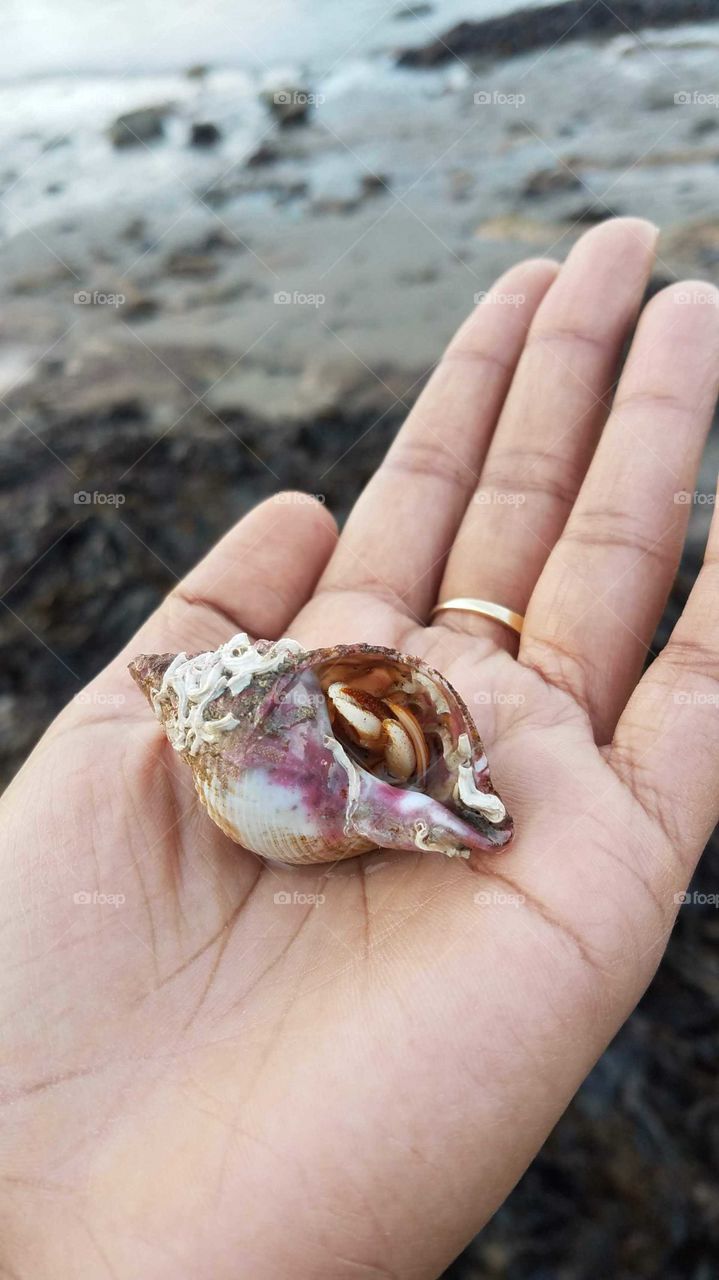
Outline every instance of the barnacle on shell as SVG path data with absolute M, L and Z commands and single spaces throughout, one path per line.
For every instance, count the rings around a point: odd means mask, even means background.
M 242 632 L 214 651 L 195 655 L 142 655 L 129 667 L 162 724 L 171 744 L 191 766 L 197 791 L 210 816 L 231 839 L 265 857 L 288 863 L 332 862 L 377 848 L 435 851 L 458 857 L 503 846 L 512 838 L 513 824 L 491 782 L 486 756 L 476 728 L 463 701 L 442 676 L 420 660 L 386 648 L 358 644 L 306 651 L 292 639 L 253 642 Z

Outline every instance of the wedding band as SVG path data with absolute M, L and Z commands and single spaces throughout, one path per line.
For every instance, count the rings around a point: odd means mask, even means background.
M 486 600 L 467 598 L 455 598 L 439 604 L 432 610 L 431 621 L 440 612 L 448 610 L 473 613 L 490 618 L 521 636 L 524 620 L 523 616 L 500 605 Z

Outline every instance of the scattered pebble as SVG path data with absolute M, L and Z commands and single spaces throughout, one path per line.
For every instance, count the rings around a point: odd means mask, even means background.
M 110 127 L 109 136 L 113 146 L 118 148 L 136 146 L 161 138 L 164 134 L 164 120 L 173 108 L 168 104 L 142 108 L 119 116 Z
M 287 82 L 265 89 L 262 94 L 262 98 L 274 118 L 281 127 L 300 125 L 307 121 L 313 101 L 313 95 L 308 87 Z
M 220 130 L 217 125 L 211 122 L 195 122 L 191 125 L 189 139 L 189 144 L 196 147 L 211 147 L 216 145 L 221 139 L 222 135 Z
M 534 173 L 525 183 L 523 189 L 524 195 L 532 198 L 575 190 L 582 189 L 583 185 L 580 178 L 568 167 L 561 166 L 557 168 L 541 169 Z

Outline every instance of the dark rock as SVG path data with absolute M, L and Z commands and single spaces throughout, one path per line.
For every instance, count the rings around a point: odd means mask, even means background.
M 697 137 L 702 137 L 707 134 L 715 132 L 719 123 L 716 118 L 700 119 L 694 123 L 691 130 L 692 136 Z
M 643 303 L 645 305 L 653 297 L 674 282 L 673 278 L 664 274 L 653 273 L 646 288 Z
M 520 139 L 527 142 L 536 137 L 534 131 L 530 129 L 525 121 L 521 120 L 509 121 L 506 126 L 506 132 L 509 137 Z M 566 126 L 562 126 L 557 130 L 560 134 Z
M 386 175 L 374 173 L 367 173 L 363 175 L 361 183 L 361 192 L 363 196 L 370 196 L 387 192 L 389 188 L 389 179 Z
M 233 250 L 237 250 L 244 247 L 239 239 L 230 230 L 221 228 L 210 230 L 205 237 L 200 241 L 199 248 L 200 251 L 209 252 L 226 249 Z
M 274 163 L 278 160 L 279 156 L 278 150 L 269 144 L 263 143 L 246 159 L 246 166 L 250 168 L 264 166 Z
M 287 84 L 266 90 L 261 97 L 278 123 L 282 127 L 293 126 L 305 123 L 308 117 L 314 101 L 314 96 L 307 88 L 296 85 Z
M 122 309 L 122 319 L 127 320 L 140 321 L 151 318 L 156 315 L 159 309 L 159 305 L 156 299 L 145 295 L 140 295 L 129 300 L 125 303 Z
M 508 56 L 538 48 L 557 45 L 566 40 L 622 34 L 648 26 L 658 27 L 694 21 L 716 20 L 719 16 L 716 0 L 613 0 L 611 6 L 602 2 L 588 4 L 586 0 L 568 0 L 535 9 L 523 9 L 483 20 L 463 21 L 423 47 L 402 50 L 398 59 L 399 65 L 411 67 L 429 67 L 451 59 L 478 56 Z
M 416 3 L 411 5 L 401 5 L 394 11 L 393 17 L 397 20 L 414 19 L 427 16 L 433 12 L 433 6 L 429 3 L 424 3 L 420 0 Z
M 189 138 L 189 145 L 197 147 L 211 147 L 217 144 L 221 139 L 222 135 L 218 126 L 211 122 L 194 122 L 191 126 Z
M 210 208 L 219 208 L 240 195 L 248 193 L 262 192 L 274 198 L 278 205 L 287 203 L 307 195 L 309 188 L 308 183 L 302 179 L 290 180 L 272 180 L 267 176 L 262 176 L 262 170 L 258 174 L 246 174 L 244 180 L 231 180 L 225 184 L 215 183 L 201 194 L 202 201 Z
M 121 234 L 122 239 L 130 242 L 144 239 L 147 232 L 147 220 L 140 215 L 131 219 L 126 225 Z
M 172 109 L 171 104 L 162 104 L 139 109 L 119 116 L 110 127 L 109 136 L 113 146 L 118 148 L 142 145 L 147 142 L 161 138 L 164 133 L 164 121 Z
M 609 207 L 600 202 L 583 206 L 568 213 L 567 217 L 572 224 L 579 226 L 588 226 L 597 224 L 613 217 L 621 216 L 620 211 Z
M 537 171 L 528 179 L 523 188 L 523 195 L 533 198 L 581 189 L 583 185 L 580 178 L 567 167 L 561 167 L 555 169 L 549 168 Z

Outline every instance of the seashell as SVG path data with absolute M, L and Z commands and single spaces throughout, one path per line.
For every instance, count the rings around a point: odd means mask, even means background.
M 291 639 L 252 642 L 242 632 L 211 653 L 139 656 L 130 665 L 131 674 L 146 695 L 175 750 L 190 764 L 199 797 L 216 824 L 236 842 L 268 859 L 295 864 L 331 862 L 378 848 L 433 851 L 464 858 L 505 845 L 513 835 L 512 821 L 493 787 L 480 737 L 466 707 L 448 682 L 421 660 L 367 644 L 337 646 L 307 651 Z

